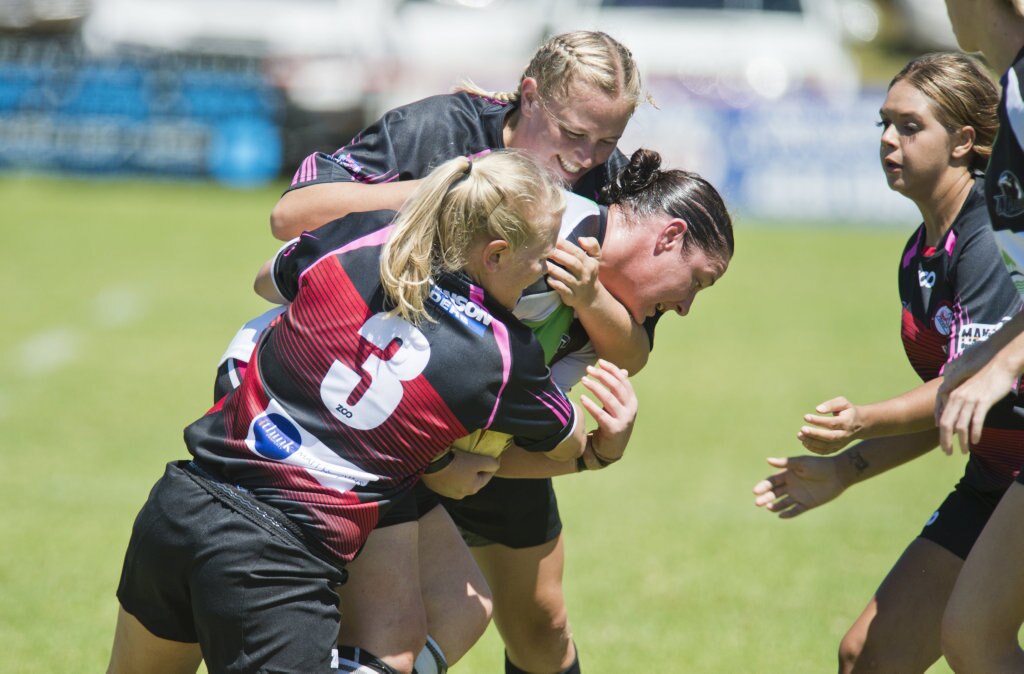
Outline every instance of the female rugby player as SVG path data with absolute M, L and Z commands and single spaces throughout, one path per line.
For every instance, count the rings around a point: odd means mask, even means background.
M 782 470 L 756 486 L 757 504 L 790 518 L 836 497 L 844 488 L 922 455 L 938 444 L 933 408 L 943 368 L 979 343 L 1019 310 L 1021 300 L 1000 261 L 983 195 L 993 176 L 982 177 L 997 128 L 998 90 L 977 61 L 959 53 L 938 53 L 912 60 L 893 80 L 881 110 L 881 162 L 891 188 L 915 202 L 925 222 L 912 233 L 900 258 L 898 279 L 902 307 L 902 338 L 908 359 L 924 383 L 909 392 L 882 402 L 856 406 L 841 396 L 820 404 L 797 435 L 806 447 L 817 454 L 831 454 L 855 439 L 864 440 L 836 457 L 771 459 Z M 954 583 L 974 543 L 1024 457 L 1024 420 L 1014 413 L 1015 398 L 1005 398 L 989 418 L 981 441 L 974 445 L 964 475 L 902 555 L 839 645 L 840 672 L 923 672 L 941 656 L 941 619 Z
M 339 619 L 336 587 L 345 583 L 345 564 L 353 559 L 386 508 L 414 485 L 431 461 L 454 440 L 479 427 L 512 434 L 517 445 L 572 464 L 588 444 L 593 452 L 616 456 L 624 449 L 635 414 L 635 398 L 622 370 L 601 367 L 591 388 L 605 409 L 586 399 L 582 404 L 598 416 L 599 430 L 585 437 L 579 413 L 550 380 L 539 343 L 509 312 L 523 290 L 544 272 L 544 259 L 553 247 L 564 201 L 539 164 L 522 154 L 499 153 L 474 161 L 460 157 L 439 166 L 394 219 L 392 212 L 353 213 L 344 225 L 304 236 L 282 250 L 261 272 L 256 289 L 267 298 L 291 304 L 263 333 L 241 385 L 185 430 L 192 461 L 170 463 L 135 522 L 117 594 L 121 604 L 109 671 L 195 672 L 201 657 L 210 671 L 323 671 L 339 668 L 336 648 Z M 390 560 L 396 574 L 419 572 L 414 558 Z M 350 671 L 359 671 L 359 663 L 340 663 Z
M 1024 578 L 1020 573 L 1020 560 L 1024 554 L 1024 477 L 1020 473 L 996 509 L 964 565 L 949 602 L 943 622 L 943 653 L 956 672 L 1001 672 L 1024 671 L 1024 655 L 1017 638 L 1024 619 Z M 997 242 L 1019 291 L 1024 289 L 1021 283 L 1024 264 L 1024 205 L 1021 187 L 1024 176 L 1024 157 L 1021 79 L 1024 74 L 1024 3 L 1019 0 L 947 0 L 947 8 L 960 46 L 966 50 L 979 50 L 995 70 L 1001 73 L 1002 96 L 999 107 L 1000 130 L 993 149 L 986 198 Z M 1017 386 L 1018 377 L 1024 372 L 1024 314 L 1018 314 L 988 341 L 948 370 L 936 404 L 943 450 L 952 453 L 955 437 L 964 451 L 978 442 L 998 401 Z

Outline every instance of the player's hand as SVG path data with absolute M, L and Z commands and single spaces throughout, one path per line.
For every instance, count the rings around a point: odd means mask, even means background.
M 591 435 L 591 450 L 596 458 L 605 463 L 617 461 L 622 457 L 631 434 L 638 409 L 638 401 L 626 371 L 601 358 L 596 366 L 588 366 L 586 375 L 581 382 L 596 397 L 597 403 L 586 395 L 580 396 L 580 402 L 597 423 L 598 427 Z
M 863 427 L 863 421 L 857 407 L 843 397 L 838 397 L 819 404 L 815 409 L 819 414 L 806 414 L 803 419 L 808 425 L 804 425 L 797 434 L 797 438 L 810 451 L 817 454 L 831 454 L 840 450 L 855 439 Z
M 440 495 L 454 499 L 460 499 L 476 493 L 488 483 L 500 466 L 499 460 L 492 457 L 450 449 L 455 458 L 446 466 L 437 472 L 423 475 L 422 480 L 427 487 Z
M 755 505 L 776 513 L 783 519 L 792 518 L 834 499 L 845 490 L 846 486 L 841 481 L 838 471 L 838 461 L 832 457 L 799 456 L 786 458 L 767 458 L 768 463 L 780 470 L 757 483 L 752 490 L 755 495 Z
M 982 368 L 972 377 L 957 385 L 954 380 L 944 379 L 936 398 L 936 418 L 940 433 L 939 438 L 942 449 L 948 456 L 953 453 L 955 438 L 964 454 L 969 451 L 970 446 L 980 442 L 985 419 L 989 410 L 1012 390 L 1017 374 L 1004 367 L 998 357 Z
M 597 296 L 600 285 L 598 278 L 601 249 L 597 239 L 590 237 L 581 237 L 578 245 L 562 240 L 558 241 L 556 247 L 548 257 L 547 265 L 548 284 L 558 295 L 565 305 L 575 308 L 592 304 Z

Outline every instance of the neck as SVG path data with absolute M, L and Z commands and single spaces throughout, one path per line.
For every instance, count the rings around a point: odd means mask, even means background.
M 502 135 L 503 143 L 506 148 L 516 147 L 512 144 L 519 115 L 519 110 L 517 109 L 507 115 L 504 120 L 502 131 Z
M 997 2 L 1001 11 L 989 13 L 988 25 L 984 27 L 988 39 L 982 50 L 986 59 L 999 76 L 1006 72 L 1013 64 L 1015 58 L 1024 46 L 1024 42 L 1021 38 L 1024 33 L 1024 18 L 1016 13 L 1012 7 L 1007 7 L 1005 2 Z
M 946 180 L 941 181 L 934 192 L 926 198 L 915 200 L 924 221 L 926 233 L 926 244 L 933 246 L 937 244 L 949 229 L 959 213 L 970 192 L 973 185 L 973 178 L 969 171 L 961 170 L 952 175 Z

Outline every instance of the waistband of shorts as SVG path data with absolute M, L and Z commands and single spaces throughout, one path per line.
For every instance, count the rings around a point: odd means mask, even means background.
M 192 461 L 183 461 L 179 465 L 196 483 L 209 493 L 255 523 L 271 533 L 285 536 L 317 558 L 337 569 L 346 576 L 345 564 L 326 551 L 321 543 L 307 534 L 290 518 L 278 509 L 260 501 L 243 488 L 229 482 L 209 468 L 201 466 Z

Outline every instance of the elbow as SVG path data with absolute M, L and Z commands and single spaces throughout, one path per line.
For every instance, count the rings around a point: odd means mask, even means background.
M 272 235 L 277 239 L 283 241 L 287 241 L 298 235 L 302 231 L 294 231 L 298 228 L 295 215 L 286 203 L 287 199 L 287 195 L 276 203 L 270 214 L 270 224 Z

